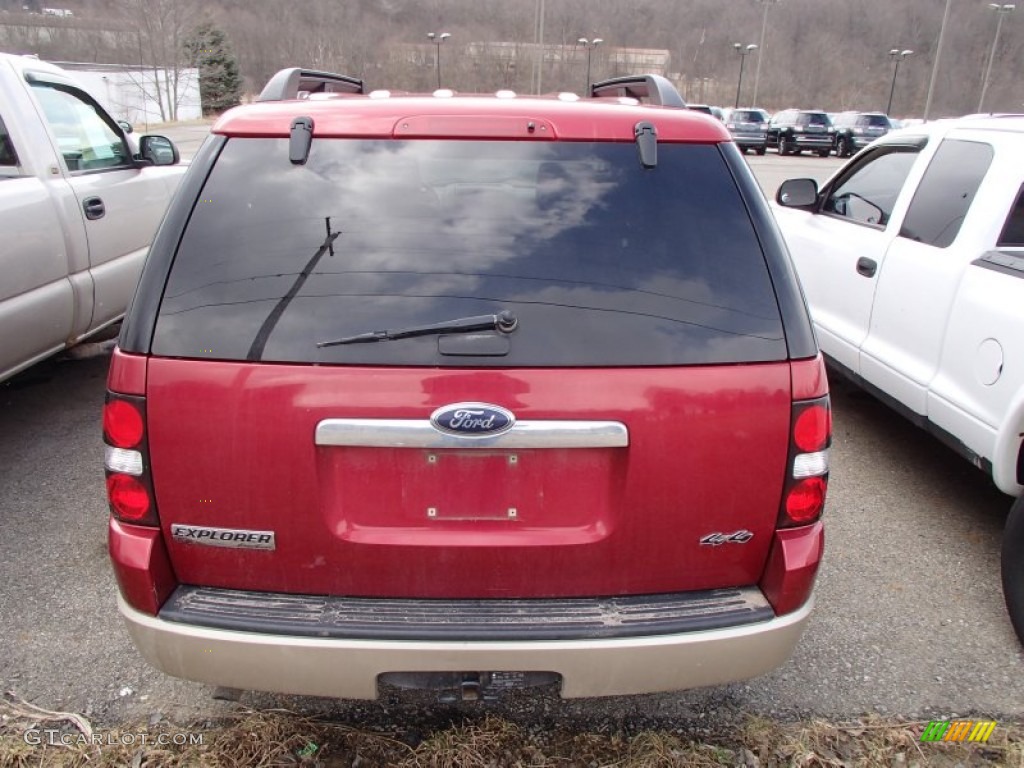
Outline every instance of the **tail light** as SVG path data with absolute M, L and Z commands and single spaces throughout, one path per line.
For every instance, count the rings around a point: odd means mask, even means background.
M 145 398 L 108 392 L 103 414 L 104 440 L 106 444 L 104 460 L 109 505 L 112 513 L 118 521 L 135 525 L 159 526 L 150 475 L 146 430 Z
M 822 358 L 818 356 L 814 360 L 793 362 L 793 398 L 789 453 L 787 459 L 787 474 L 778 521 L 779 528 L 807 525 L 816 521 L 823 511 L 827 487 L 832 425 L 830 402 Z
M 760 584 L 762 591 L 778 615 L 783 615 L 799 609 L 810 597 L 824 545 L 823 527 L 819 519 L 823 510 L 827 488 L 832 422 L 826 375 L 821 355 L 812 360 L 795 361 L 791 364 L 793 379 L 793 399 L 787 471 L 774 539 Z
M 103 426 L 108 497 L 112 515 L 109 523 L 108 540 L 112 566 L 123 598 L 133 609 L 155 616 L 164 602 L 178 585 L 160 530 L 152 483 L 148 446 L 146 398 L 147 357 L 128 355 L 115 348 L 108 377 L 108 391 L 103 413 Z

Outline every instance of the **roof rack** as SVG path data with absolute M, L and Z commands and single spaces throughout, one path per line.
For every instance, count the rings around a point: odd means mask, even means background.
M 687 104 L 673 85 L 666 77 L 654 74 L 619 77 L 610 79 L 591 84 L 591 97 L 623 96 L 646 100 L 651 104 L 671 107 L 686 108 Z
M 278 101 L 298 98 L 300 92 L 313 93 L 342 93 L 361 94 L 365 93 L 364 82 L 360 79 L 338 74 L 312 70 L 307 70 L 295 67 L 280 70 L 269 80 L 256 100 L 260 102 L 269 101 Z

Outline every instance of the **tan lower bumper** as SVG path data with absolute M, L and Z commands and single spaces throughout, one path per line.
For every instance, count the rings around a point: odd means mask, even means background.
M 516 671 L 555 672 L 562 676 L 561 696 L 568 698 L 646 693 L 721 684 L 756 677 L 785 663 L 804 629 L 813 605 L 813 599 L 796 612 L 770 621 L 728 629 L 649 637 L 588 640 L 523 642 L 426 642 L 323 639 L 252 633 L 208 628 L 165 621 L 134 610 L 118 596 L 119 606 L 136 646 L 149 663 L 168 674 L 205 683 L 241 689 L 343 698 L 376 699 L 378 675 L 389 672 L 471 672 Z

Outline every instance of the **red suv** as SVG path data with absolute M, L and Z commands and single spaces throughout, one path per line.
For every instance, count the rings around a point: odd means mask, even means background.
M 193 161 L 153 245 L 111 367 L 104 417 L 111 556 L 120 587 L 120 608 L 140 653 L 165 673 L 227 687 L 373 699 L 381 682 L 403 686 L 457 686 L 472 697 L 487 688 L 558 682 L 563 697 L 638 693 L 723 683 L 764 673 L 787 659 L 808 618 L 819 559 L 831 423 L 826 378 L 800 289 L 767 203 L 722 123 L 689 110 L 667 80 L 653 75 L 598 82 L 589 97 L 367 93 L 358 79 L 294 69 L 278 73 L 255 104 L 227 112 Z

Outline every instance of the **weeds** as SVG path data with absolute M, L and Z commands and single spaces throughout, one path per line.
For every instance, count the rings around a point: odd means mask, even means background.
M 701 740 L 689 739 L 679 733 L 648 730 L 636 734 L 579 732 L 560 727 L 550 730 L 526 729 L 494 714 L 434 731 L 412 746 L 395 733 L 367 730 L 282 710 L 245 710 L 214 724 L 180 726 L 165 722 L 123 724 L 118 729 L 99 730 L 78 714 L 45 710 L 9 697 L 0 702 L 0 768 L 25 768 L 32 766 L 107 768 L 182 768 L 201 765 L 211 768 L 385 768 L 651 768 L 739 766 L 746 768 L 793 766 L 800 768 L 872 767 L 1001 766 L 1024 768 L 1024 723 L 1000 723 L 986 744 L 921 743 L 922 722 L 893 722 L 872 716 L 856 722 L 836 723 L 818 720 L 784 723 L 751 716 L 742 727 L 727 729 Z

